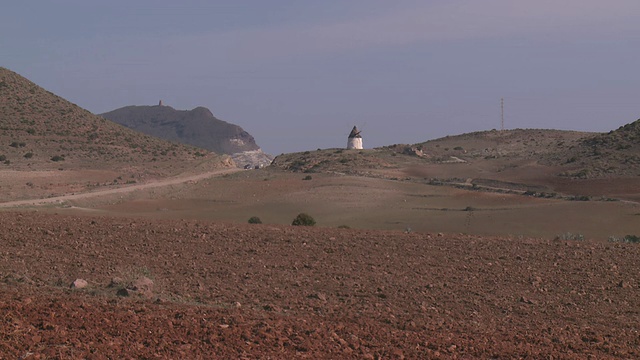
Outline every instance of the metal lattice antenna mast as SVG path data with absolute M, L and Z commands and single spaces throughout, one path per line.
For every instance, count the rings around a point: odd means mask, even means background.
M 501 131 L 505 130 L 504 129 L 504 98 L 501 98 Z

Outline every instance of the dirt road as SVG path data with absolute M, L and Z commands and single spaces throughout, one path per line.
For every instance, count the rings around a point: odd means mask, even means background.
M 174 177 L 142 184 L 127 186 L 118 188 L 71 194 L 53 197 L 13 201 L 0 203 L 0 208 L 8 208 L 30 206 L 37 206 L 55 203 L 59 203 L 70 200 L 82 199 L 92 197 L 116 194 L 132 192 L 133 191 L 173 185 L 200 180 L 216 176 L 220 176 L 236 172 L 242 170 L 235 168 L 224 168 L 195 175 Z

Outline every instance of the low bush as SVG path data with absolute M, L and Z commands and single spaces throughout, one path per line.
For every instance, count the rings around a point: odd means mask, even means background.
M 295 226 L 313 226 L 317 223 L 316 222 L 311 216 L 305 213 L 301 213 L 297 215 L 297 217 L 293 220 L 292 225 Z
M 248 222 L 250 224 L 262 224 L 262 222 L 260 218 L 256 216 L 254 216 L 250 218 L 249 217 Z
M 630 243 L 640 243 L 640 236 L 634 235 L 627 235 L 624 237 L 624 241 Z
M 555 239 L 558 240 L 575 240 L 580 241 L 584 240 L 584 236 L 581 234 L 575 234 L 568 232 L 561 234 L 556 236 Z
M 640 236 L 634 235 L 626 235 L 625 237 L 619 238 L 615 236 L 610 236 L 608 240 L 611 242 L 631 243 L 640 243 Z

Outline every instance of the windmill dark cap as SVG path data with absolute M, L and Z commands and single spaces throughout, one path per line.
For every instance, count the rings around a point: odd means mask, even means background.
M 354 126 L 351 132 L 348 137 L 349 138 L 361 138 L 360 131 L 356 128 L 358 127 Z

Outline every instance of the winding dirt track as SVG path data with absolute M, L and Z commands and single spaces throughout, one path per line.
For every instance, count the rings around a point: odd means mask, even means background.
M 136 191 L 179 184 L 193 181 L 197 181 L 208 178 L 232 173 L 242 170 L 235 168 L 229 169 L 219 169 L 195 175 L 174 177 L 151 182 L 112 189 L 108 189 L 81 193 L 77 193 L 47 198 L 43 198 L 23 200 L 12 201 L 0 203 L 0 208 L 8 208 L 30 206 L 36 206 L 64 202 L 64 201 L 82 199 L 92 197 L 116 194 L 125 193 Z

